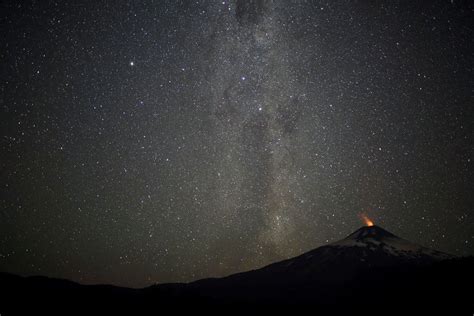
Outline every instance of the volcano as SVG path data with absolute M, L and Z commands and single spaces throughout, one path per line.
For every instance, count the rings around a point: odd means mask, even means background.
M 141 289 L 132 289 L 100 285 L 81 285 L 70 281 L 38 277 L 22 277 L 0 272 L 0 293 L 2 300 L 0 307 L 11 314 L 23 314 L 40 311 L 49 314 L 62 314 L 66 311 L 82 314 L 148 314 L 152 312 L 205 312 L 209 314 L 252 314 L 259 312 L 278 314 L 290 314 L 310 310 L 324 314 L 352 314 L 366 311 L 368 305 L 379 314 L 412 314 L 416 312 L 424 314 L 472 314 L 474 307 L 470 292 L 465 290 L 474 284 L 473 257 L 460 258 L 407 241 L 372 223 L 357 230 L 342 240 L 320 247 L 293 258 L 271 264 L 256 270 L 234 274 L 223 278 L 204 279 L 189 283 L 159 284 Z M 88 306 L 95 306 L 91 311 Z
M 453 256 L 433 249 L 427 248 L 403 239 L 389 232 L 378 226 L 365 226 L 359 229 L 344 239 L 327 246 L 327 249 L 336 256 L 348 257 L 353 256 L 352 260 L 366 263 L 370 266 L 407 263 L 412 264 L 422 264 L 452 258 Z
M 342 240 L 320 247 L 296 257 L 269 265 L 260 269 L 232 275 L 224 278 L 202 280 L 192 283 L 191 286 L 203 286 L 220 288 L 229 284 L 234 289 L 239 286 L 246 287 L 250 284 L 254 287 L 263 286 L 270 286 L 295 287 L 312 285 L 316 287 L 320 285 L 336 286 L 353 280 L 360 275 L 371 271 L 375 274 L 382 270 L 421 267 L 445 260 L 454 258 L 454 256 L 416 244 L 401 238 L 376 225 L 363 226 Z
M 379 314 L 387 314 L 391 312 L 385 308 L 389 304 L 392 311 L 405 311 L 406 306 L 411 306 L 412 312 L 416 310 L 421 312 L 447 310 L 453 309 L 449 302 L 457 301 L 468 294 L 462 291 L 461 283 L 472 284 L 473 280 L 472 266 L 473 258 L 459 258 L 403 239 L 376 225 L 362 227 L 341 240 L 315 249 L 293 258 L 271 264 L 259 269 L 231 275 L 227 277 L 201 280 L 184 285 L 158 285 L 148 289 L 171 294 L 175 297 L 201 297 L 213 302 L 230 303 L 234 306 L 263 306 L 263 310 L 295 312 L 295 310 L 311 308 L 322 313 L 339 314 L 353 314 L 367 309 L 367 299 L 373 309 L 384 308 Z M 424 300 L 432 300 L 437 298 L 445 305 L 424 306 Z M 466 303 L 456 306 L 468 311 L 473 304 Z

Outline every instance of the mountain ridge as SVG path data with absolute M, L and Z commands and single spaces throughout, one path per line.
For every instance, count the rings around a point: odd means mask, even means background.
M 0 313 L 19 315 L 40 311 L 52 314 L 62 315 L 65 309 L 74 314 L 125 314 L 149 313 L 158 311 L 184 312 L 205 311 L 212 314 L 248 314 L 249 310 L 287 314 L 310 309 L 326 314 L 352 314 L 365 310 L 368 299 L 372 308 L 383 308 L 383 314 L 411 311 L 437 313 L 442 310 L 451 315 L 454 309 L 469 314 L 474 310 L 474 304 L 465 288 L 469 288 L 474 282 L 473 268 L 474 257 L 460 258 L 418 245 L 402 239 L 378 226 L 360 228 L 339 241 L 313 249 L 296 257 L 271 264 L 255 270 L 233 274 L 226 277 L 203 279 L 188 283 L 157 284 L 141 289 L 134 289 L 103 285 L 84 285 L 66 280 L 43 277 L 22 277 L 0 272 Z M 88 306 L 98 306 L 93 310 L 88 310 Z
M 220 278 L 208 278 L 190 282 L 191 286 L 199 286 L 203 284 L 214 284 L 232 282 L 234 286 L 238 285 L 253 284 L 257 281 L 268 284 L 297 284 L 308 280 L 329 283 L 339 283 L 351 278 L 362 269 L 382 268 L 409 265 L 422 266 L 438 261 L 455 258 L 454 256 L 407 241 L 378 226 L 374 225 L 361 227 L 346 237 L 338 241 L 318 247 L 295 257 L 276 262 L 257 269 L 233 274 Z

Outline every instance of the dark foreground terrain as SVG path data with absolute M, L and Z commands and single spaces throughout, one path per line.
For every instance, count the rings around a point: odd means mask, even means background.
M 133 289 L 102 285 L 81 285 L 70 281 L 40 277 L 22 277 L 0 272 L 0 315 L 89 315 L 93 314 L 164 315 L 181 313 L 226 315 L 233 314 L 285 314 L 332 315 L 337 314 L 350 315 L 359 314 L 388 315 L 474 315 L 474 292 L 472 288 L 474 281 L 474 258 L 457 258 L 406 241 L 374 225 L 360 229 L 341 241 L 313 250 L 298 257 L 273 264 L 263 268 L 218 279 L 207 279 L 185 284 L 161 284 L 142 289 Z

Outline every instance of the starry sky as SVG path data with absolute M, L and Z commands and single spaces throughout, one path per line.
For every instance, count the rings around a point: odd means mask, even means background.
M 219 276 L 261 267 L 343 238 L 362 225 L 359 214 L 365 214 L 377 224 L 406 239 L 457 255 L 474 255 L 473 181 L 474 63 L 474 6 L 467 1 L 302 1 L 270 0 L 174 1 L 83 1 L 2 1 L 0 11 L 0 75 L 0 271 L 65 278 L 84 283 L 107 283 L 136 287 L 165 282 L 180 282 Z

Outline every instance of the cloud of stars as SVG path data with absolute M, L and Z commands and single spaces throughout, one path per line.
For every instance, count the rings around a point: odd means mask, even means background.
M 25 275 L 45 275 L 89 283 L 108 283 L 138 287 L 154 283 L 186 281 L 244 271 L 290 257 L 344 237 L 363 224 L 357 215 L 363 213 L 385 228 L 412 241 L 458 255 L 473 254 L 472 186 L 473 8 L 467 3 L 437 1 L 430 3 L 372 3 L 320 1 L 168 1 L 77 3 L 71 1 L 22 3 L 8 1 L 2 4 L 1 82 L 0 199 L 0 270 Z

